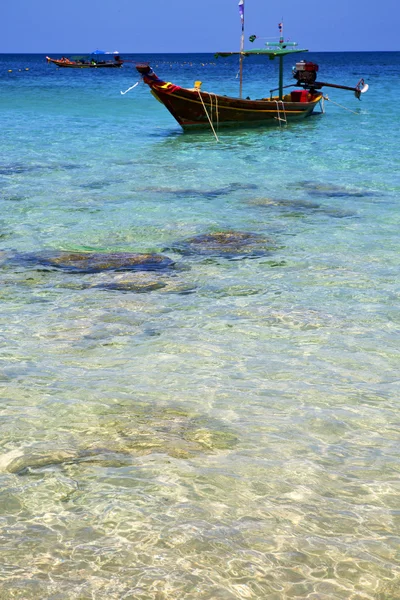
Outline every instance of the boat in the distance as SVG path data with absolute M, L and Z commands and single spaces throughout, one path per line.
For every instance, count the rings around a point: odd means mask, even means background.
M 285 41 L 283 35 L 283 23 L 279 24 L 279 41 L 266 43 L 264 48 L 256 50 L 244 50 L 244 0 L 240 0 L 239 6 L 242 23 L 241 47 L 239 52 L 218 52 L 215 57 L 239 56 L 240 64 L 240 90 L 239 97 L 231 97 L 201 90 L 202 82 L 196 81 L 193 88 L 185 88 L 159 79 L 149 64 L 137 64 L 136 68 L 143 80 L 150 88 L 153 96 L 165 106 L 184 130 L 211 128 L 217 140 L 216 130 L 221 127 L 236 127 L 243 128 L 275 124 L 283 125 L 292 120 L 302 119 L 311 115 L 316 107 L 323 99 L 321 88 L 325 86 L 354 91 L 357 98 L 369 88 L 361 79 L 355 87 L 333 84 L 317 81 L 318 65 L 312 62 L 300 61 L 293 70 L 293 76 L 296 80 L 295 84 L 283 85 L 283 58 L 287 55 L 306 52 L 309 50 L 297 48 L 297 43 Z M 243 58 L 252 55 L 265 55 L 272 59 L 279 58 L 279 80 L 278 87 L 270 91 L 269 96 L 252 99 L 242 97 L 243 75 Z M 284 88 L 295 87 L 299 88 L 284 94 Z M 250 36 L 249 40 L 253 42 L 257 36 Z
M 63 57 L 58 59 L 47 56 L 46 57 L 47 62 L 55 64 L 59 67 L 68 68 L 119 68 L 123 66 L 124 61 L 120 56 L 118 52 L 114 52 L 113 60 L 105 60 L 104 55 L 110 54 L 103 51 L 95 51 L 89 56 L 81 56 L 70 58 Z

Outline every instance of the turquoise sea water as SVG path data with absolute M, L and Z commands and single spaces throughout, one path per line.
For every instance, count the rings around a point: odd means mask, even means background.
M 360 103 L 350 92 L 328 90 L 328 97 L 350 110 L 325 102 L 326 112 L 285 128 L 220 133 L 219 144 L 210 132 L 185 134 L 143 84 L 125 95 L 119 94 L 138 80 L 133 64 L 114 70 L 60 70 L 38 55 L 0 55 L 1 146 L 0 151 L 1 402 L 0 407 L 0 599 L 234 600 L 238 599 L 391 600 L 400 599 L 399 334 L 400 119 L 398 113 L 400 53 L 328 53 L 308 55 L 321 65 L 319 79 L 354 86 L 362 76 L 371 87 Z M 204 90 L 237 95 L 237 66 L 232 59 L 217 61 L 210 55 L 128 56 L 132 60 L 149 59 L 159 77 L 190 88 L 200 78 Z M 175 267 L 157 271 L 81 273 L 45 265 L 42 258 L 56 252 L 161 253 L 174 261 Z M 184 244 L 191 237 L 232 231 L 254 233 L 256 252 L 208 253 L 200 243 Z M 245 94 L 257 98 L 276 85 L 275 63 L 252 59 L 245 64 Z M 285 83 L 291 83 L 289 60 Z

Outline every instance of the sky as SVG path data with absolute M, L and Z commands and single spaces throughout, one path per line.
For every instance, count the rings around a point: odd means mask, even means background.
M 237 0 L 64 0 L 6 0 L 0 9 L 0 53 L 43 53 L 47 54 L 79 52 L 91 52 L 98 49 L 123 53 L 162 53 L 231 51 L 239 49 L 241 27 Z M 278 22 L 284 20 L 284 37 L 314 51 L 400 51 L 400 0 L 383 0 L 379 3 L 368 0 L 338 0 L 327 2 L 320 0 L 281 0 L 277 2 L 262 0 L 245 0 L 245 20 L 246 40 L 251 33 L 268 39 L 278 35 Z

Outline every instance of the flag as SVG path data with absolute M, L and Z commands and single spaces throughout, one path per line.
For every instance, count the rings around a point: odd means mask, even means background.
M 239 0 L 239 10 L 242 26 L 244 25 L 244 0 Z
M 278 25 L 280 33 L 282 33 L 283 23 L 279 23 L 279 25 Z

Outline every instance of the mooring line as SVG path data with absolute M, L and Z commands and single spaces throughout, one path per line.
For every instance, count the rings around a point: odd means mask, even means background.
M 204 110 L 209 122 L 214 135 L 217 142 L 219 142 L 219 139 L 216 133 L 211 119 L 210 118 L 203 100 L 199 89 L 197 89 L 198 94 L 204 109 Z M 211 105 L 212 107 L 212 103 L 211 96 L 209 93 Z
M 346 107 L 338 103 L 333 101 L 326 95 L 327 96 L 323 96 L 324 100 L 330 101 L 331 102 L 339 107 L 343 108 L 343 109 L 348 111 L 354 114 L 358 115 L 361 113 L 358 113 L 349 109 Z
M 124 92 L 120 91 L 121 95 L 124 95 L 136 87 L 140 82 L 140 81 L 141 80 L 137 81 L 134 85 L 129 88 Z

